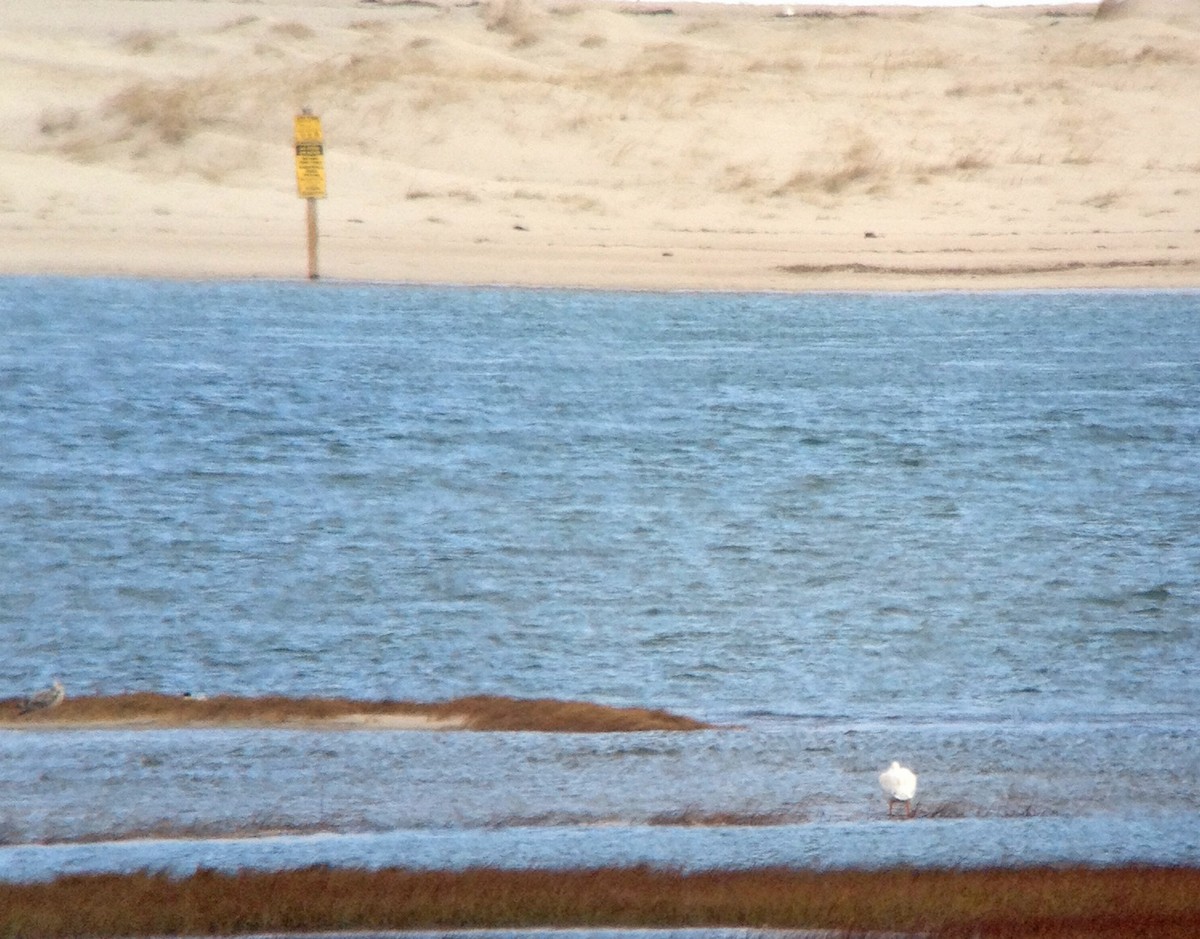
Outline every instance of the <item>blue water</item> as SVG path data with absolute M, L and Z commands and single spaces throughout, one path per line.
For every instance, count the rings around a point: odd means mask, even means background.
M 764 296 L 12 279 L 0 282 L 0 698 L 62 678 L 71 694 L 133 690 L 343 695 L 428 700 L 485 692 L 662 707 L 737 727 L 692 735 L 575 735 L 275 732 L 0 732 L 0 877 L 48 876 L 59 870 L 168 864 L 217 852 L 225 864 L 362 863 L 610 863 L 970 864 L 1070 860 L 1200 863 L 1200 472 L 1200 294 L 1171 292 Z M 897 757 L 919 771 L 921 818 L 888 824 L 874 777 Z

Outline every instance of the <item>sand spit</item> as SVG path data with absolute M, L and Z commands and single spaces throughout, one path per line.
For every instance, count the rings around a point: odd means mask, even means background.
M 542 0 L 407 0 L 66 0 L 7 0 L 0 46 L 0 83 L 21 93 L 0 97 L 4 245 L 0 274 L 130 275 L 187 278 L 302 278 L 306 276 L 304 204 L 295 191 L 291 119 L 308 105 L 323 119 L 329 197 L 319 203 L 321 274 L 334 280 L 723 290 L 1200 287 L 1200 0 L 1131 0 L 1021 8 L 873 8 Z
M 20 715 L 20 698 L 0 700 L 0 729 L 63 727 L 78 728 L 126 727 L 169 728 L 229 726 L 341 729 L 584 732 L 620 732 L 662 730 L 697 730 L 708 725 L 660 710 L 612 707 L 584 702 L 483 695 L 436 703 L 307 698 L 217 696 L 206 698 L 141 692 L 124 694 L 70 697 L 56 709 Z

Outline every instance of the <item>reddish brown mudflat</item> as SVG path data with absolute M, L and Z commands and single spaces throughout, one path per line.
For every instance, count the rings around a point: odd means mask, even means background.
M 781 929 L 832 929 L 855 935 L 884 932 L 992 939 L 1127 939 L 1190 939 L 1200 934 L 1200 870 L 1172 868 L 1053 868 L 959 871 L 916 870 L 815 872 L 781 869 L 689 873 L 637 867 L 565 871 L 505 871 L 490 869 L 443 871 L 307 869 L 287 872 L 226 874 L 204 871 L 182 878 L 153 874 L 67 876 L 45 884 L 0 885 L 0 935 L 37 939 L 96 936 L 166 936 L 366 930 L 565 927 L 591 928 L 747 926 Z

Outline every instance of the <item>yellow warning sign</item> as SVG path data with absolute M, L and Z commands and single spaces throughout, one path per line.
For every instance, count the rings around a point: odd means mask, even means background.
M 319 116 L 308 114 L 296 115 L 294 126 L 297 188 L 300 197 L 310 199 L 326 197 L 325 171 L 323 153 L 323 138 Z

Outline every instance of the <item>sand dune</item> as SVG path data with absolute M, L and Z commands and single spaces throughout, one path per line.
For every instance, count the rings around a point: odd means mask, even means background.
M 304 203 L 296 196 L 291 135 L 295 111 L 310 105 L 324 123 L 329 198 L 319 203 L 322 275 L 335 279 L 718 289 L 896 288 L 1026 286 L 1200 286 L 1200 4 L 1194 0 L 1117 0 L 1063 7 L 845 10 L 548 0 L 495 0 L 491 4 L 334 0 L 66 0 L 8 0 L 0 43 L 4 241 L 0 272 L 287 278 L 306 276 Z

